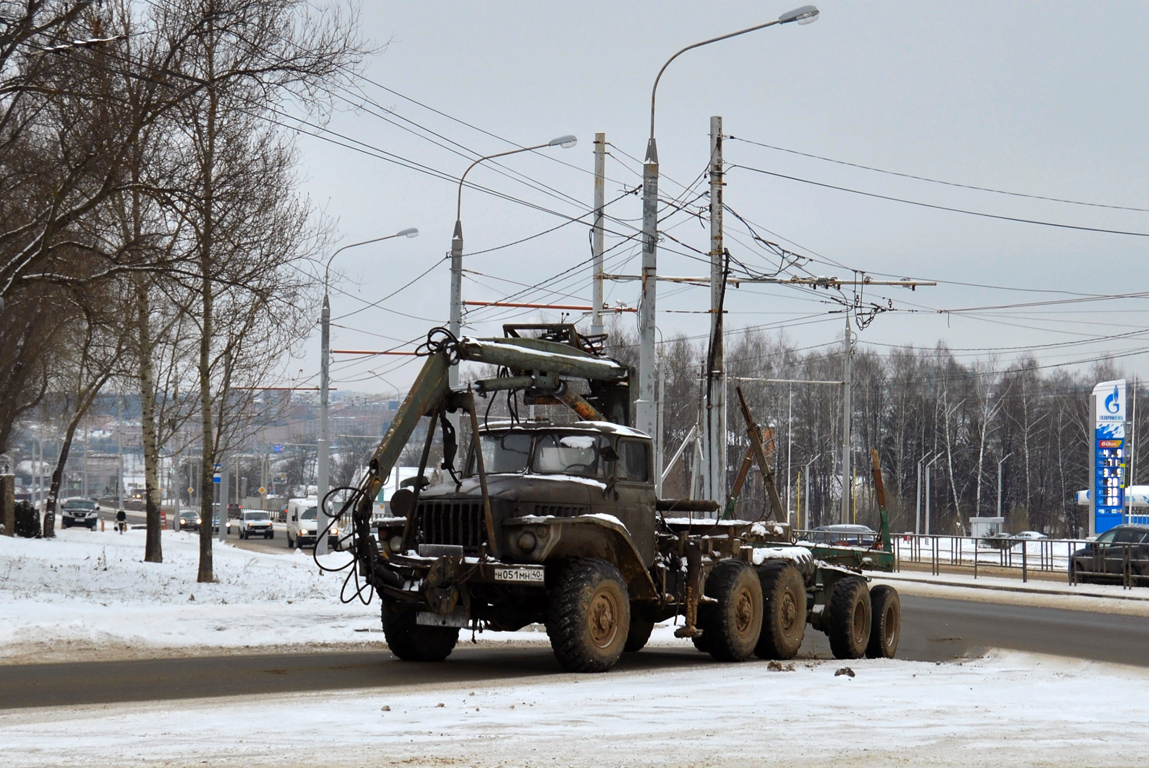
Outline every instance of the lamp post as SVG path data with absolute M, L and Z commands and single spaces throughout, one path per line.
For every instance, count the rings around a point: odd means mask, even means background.
M 459 179 L 457 195 L 457 214 L 451 244 L 451 258 L 450 311 L 449 330 L 457 339 L 461 331 L 462 299 L 461 294 L 463 238 L 461 222 L 461 196 L 467 174 L 477 165 L 488 160 L 520 153 L 552 147 L 572 148 L 577 144 L 577 137 L 570 135 L 564 135 L 543 144 L 519 148 L 478 158 L 470 164 Z M 454 390 L 458 385 L 458 365 L 453 365 L 449 370 L 449 386 Z M 449 417 L 457 431 L 459 415 L 453 414 Z
M 774 20 L 690 45 L 680 50 L 668 59 L 658 72 L 652 87 L 650 113 L 650 130 L 643 172 L 643 200 L 641 297 L 639 307 L 639 334 L 640 338 L 638 388 L 635 410 L 635 427 L 654 438 L 656 426 L 654 353 L 656 317 L 657 245 L 657 229 L 659 165 L 655 135 L 656 92 L 661 77 L 671 62 L 687 51 L 769 27 L 794 22 L 805 24 L 817 19 L 819 12 L 814 6 L 803 6 L 782 15 Z M 720 426 L 718 408 L 707 409 L 714 416 L 707 422 L 708 434 L 717 431 Z M 725 443 L 725 434 L 711 434 L 707 444 L 713 446 L 720 442 Z M 715 469 L 710 484 L 720 476 L 724 485 L 724 473 Z M 716 312 L 712 317 L 712 338 L 719 319 Z M 722 495 L 717 488 L 711 488 L 709 492 L 717 498 Z M 721 253 L 713 257 L 721 260 Z M 724 449 L 720 453 L 724 459 Z
M 998 463 L 997 503 L 997 516 L 1002 518 L 1002 500 L 1003 496 L 1002 491 L 1002 478 L 1003 476 L 1002 467 L 1005 461 L 1012 456 L 1012 452 L 1002 458 Z
M 324 275 L 324 294 L 321 315 L 320 425 L 320 436 L 317 442 L 317 500 L 318 504 L 316 552 L 321 555 L 327 553 L 327 537 L 319 535 L 327 528 L 328 519 L 322 502 L 328 491 L 329 467 L 328 399 L 329 391 L 330 335 L 329 273 L 332 261 L 340 252 L 356 247 L 400 237 L 412 238 L 418 236 L 418 228 L 408 228 L 391 235 L 371 239 L 343 246 L 334 251 L 326 263 Z

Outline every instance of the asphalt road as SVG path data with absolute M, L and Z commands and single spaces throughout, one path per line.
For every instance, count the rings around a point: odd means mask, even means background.
M 238 655 L 210 657 L 0 666 L 0 709 L 344 689 L 525 679 L 561 672 L 548 647 L 513 648 L 469 647 L 464 640 L 445 664 L 416 664 L 399 662 L 389 655 L 379 634 L 379 651 Z M 897 657 L 922 661 L 942 661 L 979 654 L 990 648 L 1004 648 L 1149 667 L 1149 618 L 986 603 L 903 596 L 903 636 Z M 636 670 L 672 669 L 701 665 L 722 666 L 688 646 L 681 648 L 653 648 L 624 656 L 618 668 Z M 809 630 L 801 657 L 831 658 L 825 635 Z

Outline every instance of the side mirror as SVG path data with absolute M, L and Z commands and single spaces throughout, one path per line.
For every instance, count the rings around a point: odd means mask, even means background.
M 603 459 L 608 462 L 616 462 L 620 459 L 619 455 L 613 446 L 607 445 L 600 450 L 600 454 Z

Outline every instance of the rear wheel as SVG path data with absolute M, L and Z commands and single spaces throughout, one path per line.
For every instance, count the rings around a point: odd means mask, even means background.
M 435 662 L 442 661 L 448 657 L 456 645 L 459 629 L 451 627 L 432 627 L 420 625 L 416 622 L 416 611 L 411 609 L 403 610 L 391 607 L 384 603 L 382 607 L 382 626 L 387 644 L 393 654 L 404 661 L 425 662 Z
M 601 672 L 609 670 L 616 664 L 624 649 L 630 624 L 630 606 L 627 588 L 618 569 L 611 563 L 598 559 L 580 559 L 569 562 L 559 574 L 551 598 L 546 625 L 547 633 L 556 657 L 563 668 L 572 672 Z
M 862 657 L 866 650 L 869 641 L 871 626 L 871 604 L 869 591 L 865 582 L 858 578 L 849 577 L 839 580 L 834 586 L 827 609 L 828 613 L 826 630 L 833 655 L 839 659 L 857 659 Z
M 801 647 L 806 623 L 807 597 L 804 581 L 800 572 L 791 564 L 769 565 L 759 572 L 762 585 L 764 605 L 762 629 L 754 654 L 763 659 L 784 660 L 792 659 Z
M 900 599 L 895 589 L 887 585 L 879 585 L 870 590 L 870 596 L 872 611 L 872 621 L 869 640 L 865 655 L 869 658 L 894 658 L 900 638 L 901 611 L 900 606 Z
M 704 643 L 711 656 L 720 661 L 745 661 L 753 655 L 759 639 L 762 626 L 763 604 L 762 588 L 757 574 L 749 564 L 741 561 L 726 561 L 716 565 L 706 580 L 705 594 L 717 601 L 703 606 L 705 610 L 700 610 L 700 624 L 704 632 Z
M 290 535 L 290 531 L 288 530 L 285 535 L 287 548 L 291 549 L 295 547 L 294 546 L 292 539 Z

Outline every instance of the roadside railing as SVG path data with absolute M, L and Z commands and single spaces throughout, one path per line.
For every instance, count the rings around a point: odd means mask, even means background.
M 1078 539 L 1020 539 L 1000 537 L 974 537 L 950 535 L 907 534 L 892 536 L 896 559 L 896 568 L 900 570 L 903 564 L 929 564 L 932 575 L 940 575 L 942 568 L 969 570 L 976 579 L 982 568 L 991 567 L 995 569 L 1019 570 L 1023 581 L 1028 581 L 1030 572 L 1049 573 L 1063 572 L 1069 577 L 1069 564 L 1073 553 L 1086 545 L 1086 541 Z

